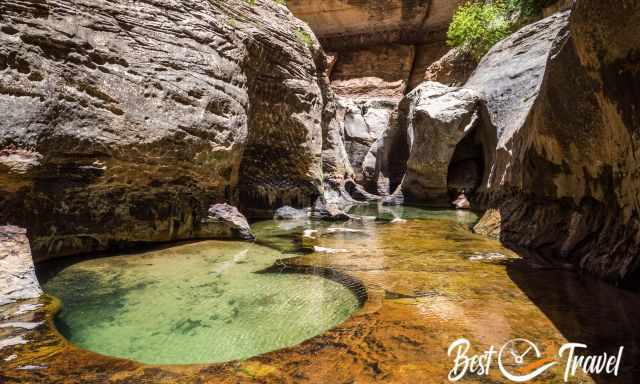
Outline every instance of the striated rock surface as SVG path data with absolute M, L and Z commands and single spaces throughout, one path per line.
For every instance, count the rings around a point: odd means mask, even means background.
M 429 38 L 429 31 L 446 29 L 453 13 L 457 6 L 463 1 L 455 0 L 374 0 L 370 1 L 356 0 L 288 0 L 287 5 L 295 15 L 308 23 L 318 36 L 323 46 L 328 49 L 347 48 L 357 46 L 371 46 L 397 42 L 419 42 Z
M 390 194 L 387 177 L 381 178 L 383 186 L 378 187 L 378 174 L 388 172 L 375 170 L 375 158 L 380 150 L 383 134 L 391 123 L 392 115 L 404 95 L 422 81 L 430 65 L 448 51 L 445 41 L 445 31 L 459 1 L 444 0 L 370 1 L 334 0 L 329 1 L 309 0 L 291 0 L 286 3 L 294 14 L 310 24 L 325 49 L 335 58 L 329 72 L 331 87 L 340 99 L 337 116 L 341 129 L 347 157 L 352 169 L 351 177 L 370 193 Z
M 33 261 L 30 248 L 25 229 L 13 226 L 0 226 L 0 306 L 20 300 L 31 299 L 39 297 L 42 293 L 35 273 Z
M 160 2 L 8 0 L 0 3 L 0 151 L 0 223 L 12 223 L 27 227 L 36 259 L 106 249 L 125 242 L 182 240 L 203 234 L 211 203 L 240 200 L 244 207 L 312 204 L 322 193 L 323 136 L 335 128 L 323 119 L 334 117 L 326 110 L 332 98 L 325 75 L 325 58 L 310 30 L 283 6 L 270 1 L 197 2 L 184 0 Z
M 401 109 L 406 111 L 402 117 L 402 130 L 407 132 L 409 152 L 405 175 L 401 187 L 405 200 L 409 202 L 426 202 L 439 205 L 448 205 L 464 189 L 473 190 L 480 184 L 483 164 L 473 163 L 474 155 L 481 160 L 482 156 L 474 153 L 461 154 L 456 150 L 460 142 L 468 136 L 473 141 L 474 129 L 479 119 L 478 106 L 479 98 L 474 92 L 461 88 L 453 88 L 434 82 L 424 82 L 403 100 Z M 468 181 L 453 180 L 454 174 L 459 163 L 469 161 L 469 165 L 463 164 L 464 169 L 460 172 L 469 177 L 475 169 L 475 175 Z M 455 189 L 454 193 L 449 193 L 449 189 Z M 457 181 L 459 185 L 449 185 Z M 477 145 L 478 150 L 482 151 L 481 146 Z
M 489 113 L 489 121 L 496 127 L 499 140 L 493 166 L 481 200 L 492 209 L 480 225 L 508 243 L 532 249 L 548 259 L 572 263 L 609 280 L 636 286 L 640 249 L 639 201 L 640 191 L 639 141 L 640 123 L 639 119 L 640 55 L 637 43 L 640 39 L 640 2 L 582 0 L 577 2 L 568 25 L 569 13 L 560 13 L 523 29 L 494 47 L 482 61 L 466 86 L 480 92 Z

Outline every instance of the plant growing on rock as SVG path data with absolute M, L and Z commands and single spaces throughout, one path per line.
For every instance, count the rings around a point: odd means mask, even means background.
M 469 2 L 460 6 L 454 15 L 447 34 L 447 40 L 449 45 L 456 46 L 461 46 L 466 51 L 471 53 L 476 59 L 480 59 L 493 45 L 510 34 L 512 25 L 508 17 L 508 7 L 502 2 L 487 4 L 476 2 Z
M 460 6 L 454 15 L 447 34 L 448 45 L 462 47 L 466 52 L 471 53 L 478 61 L 496 43 L 509 35 L 518 28 L 541 17 L 543 8 L 557 2 L 557 0 L 500 0 L 490 1 L 472 0 Z
M 300 27 L 299 27 L 295 29 L 295 32 L 297 39 L 307 46 L 312 48 L 313 44 L 313 37 L 304 29 Z

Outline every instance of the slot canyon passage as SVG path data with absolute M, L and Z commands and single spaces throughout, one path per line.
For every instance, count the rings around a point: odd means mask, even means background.
M 489 368 L 467 366 L 459 382 L 503 384 L 535 372 L 528 383 L 636 383 L 640 381 L 640 161 L 640 0 L 520 0 L 498 1 L 416 0 L 100 0 L 3 0 L 0 4 L 0 383 L 444 383 L 461 371 L 448 347 L 463 337 L 470 343 L 469 356 L 509 347 L 502 360 L 495 355 Z M 583 343 L 579 357 L 618 357 L 616 370 L 585 370 L 582 365 L 566 377 L 567 359 L 560 351 L 566 343 Z M 456 44 L 460 25 L 468 39 Z

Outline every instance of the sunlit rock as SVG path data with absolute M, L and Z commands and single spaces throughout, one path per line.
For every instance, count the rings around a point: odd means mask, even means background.
M 201 221 L 198 231 L 195 237 L 201 238 L 220 239 L 233 239 L 254 240 L 255 238 L 251 231 L 248 221 L 236 208 L 227 204 L 216 204 L 209 208 L 207 217 Z
M 0 226 L 0 305 L 20 300 L 36 298 L 42 294 L 35 272 L 28 238 L 27 238 L 25 229 L 13 226 Z

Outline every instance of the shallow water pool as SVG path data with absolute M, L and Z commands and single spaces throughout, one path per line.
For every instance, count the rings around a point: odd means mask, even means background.
M 329 329 L 343 321 L 359 307 L 358 297 L 344 285 L 318 276 L 303 274 L 257 273 L 283 257 L 281 253 L 267 247 L 239 242 L 207 241 L 133 255 L 100 258 L 78 262 L 61 270 L 44 284 L 45 291 L 61 299 L 64 307 L 55 320 L 58 329 L 72 342 L 79 346 L 102 354 L 131 359 L 150 364 L 180 364 L 221 362 L 245 358 L 296 344 Z

